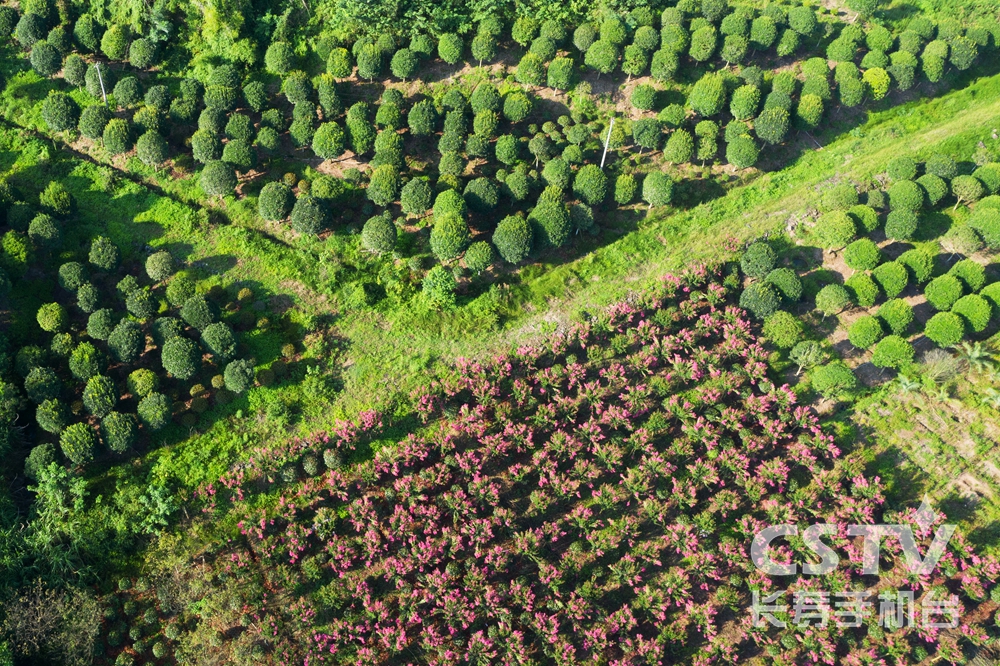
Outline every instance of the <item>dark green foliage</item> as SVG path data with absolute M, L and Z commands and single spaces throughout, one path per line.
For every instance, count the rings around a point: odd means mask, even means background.
M 264 220 L 279 221 L 283 220 L 288 216 L 293 204 L 293 194 L 291 188 L 282 182 L 278 181 L 273 181 L 263 186 L 258 199 L 258 213 Z
M 765 278 L 766 282 L 774 286 L 786 301 L 793 302 L 797 301 L 801 298 L 802 292 L 802 283 L 795 271 L 790 268 L 776 268 L 768 273 Z
M 153 317 L 156 313 L 158 306 L 157 299 L 146 289 L 137 289 L 127 295 L 126 306 L 130 314 L 138 319 L 143 320 Z
M 164 370 L 177 379 L 184 380 L 191 378 L 199 369 L 201 355 L 197 345 L 191 340 L 181 336 L 170 338 L 165 342 L 161 351 L 161 359 Z
M 861 230 L 865 233 L 869 233 L 878 228 L 879 222 L 879 218 L 877 213 L 871 206 L 859 204 L 851 207 L 848 211 L 849 216 L 856 222 L 856 228 Z M 869 200 L 871 200 L 871 193 L 869 193 Z
M 423 100 L 415 104 L 410 110 L 407 116 L 407 122 L 411 133 L 418 136 L 429 135 L 435 130 L 437 115 L 432 102 L 428 100 Z
M 778 107 L 765 108 L 754 122 L 754 130 L 759 138 L 769 144 L 775 145 L 783 142 L 788 132 L 790 120 L 790 115 L 787 109 Z
M 750 26 L 749 39 L 756 46 L 763 49 L 769 49 L 777 38 L 777 27 L 773 19 L 767 16 L 761 16 L 753 19 Z
M 34 44 L 31 50 L 29 59 L 32 67 L 38 74 L 44 77 L 50 77 L 57 73 L 62 67 L 62 56 L 58 49 L 49 43 L 44 41 L 39 41 Z
M 7 41 L 12 35 L 19 19 L 18 12 L 12 7 L 8 6 L 0 7 L 0 39 Z
M 159 252 L 155 252 L 146 258 L 146 273 L 153 282 L 159 282 L 168 278 L 174 273 L 174 258 L 165 250 L 160 250 Z
M 665 173 L 659 171 L 655 171 L 646 175 L 643 181 L 642 188 L 642 198 L 651 208 L 663 206 L 667 205 L 671 202 L 673 194 L 673 180 Z
M 524 85 L 531 86 L 541 86 L 545 84 L 546 78 L 546 69 L 543 61 L 537 54 L 529 52 L 524 55 L 518 64 L 515 76 L 518 82 Z
M 435 223 L 431 233 L 430 240 L 431 249 L 440 262 L 448 262 L 458 258 L 470 242 L 470 234 L 467 225 L 460 215 L 451 211 L 439 215 L 435 208 Z
M 772 315 L 778 308 L 780 304 L 780 298 L 774 287 L 766 282 L 755 282 L 748 286 L 741 294 L 739 304 L 755 318 L 759 320 L 763 320 Z
M 917 169 L 917 164 L 913 159 L 903 156 L 892 158 L 888 163 L 886 172 L 890 179 L 895 181 L 900 180 L 911 180 L 916 177 Z
M 61 233 L 58 225 L 52 217 L 46 214 L 39 214 L 32 219 L 28 229 L 28 236 L 37 248 L 45 250 L 50 250 L 58 248 L 61 243 Z
M 495 182 L 484 177 L 480 177 L 472 180 L 467 184 L 463 195 L 470 210 L 480 213 L 487 213 L 497 206 L 499 199 L 499 191 Z M 569 170 L 566 166 L 567 174 L 569 176 Z M 557 161 L 552 160 L 549 164 Z
M 963 294 L 963 284 L 955 275 L 946 274 L 933 279 L 926 286 L 924 290 L 924 294 L 928 301 L 936 310 L 943 311 L 950 310 L 953 305 Z
M 240 140 L 231 140 L 224 145 L 221 161 L 241 172 L 246 172 L 252 169 L 256 165 L 257 159 L 256 153 L 248 142 Z
M 57 132 L 76 128 L 80 114 L 79 108 L 75 101 L 68 95 L 60 92 L 51 91 L 42 104 L 42 118 L 50 130 Z
M 87 280 L 86 267 L 82 264 L 78 262 L 68 262 L 61 265 L 58 272 L 58 280 L 61 287 L 70 292 L 74 292 Z
M 136 155 L 145 165 L 156 167 L 163 163 L 168 158 L 168 148 L 165 139 L 156 131 L 150 130 L 141 135 L 136 143 Z
M 387 210 L 382 214 L 371 217 L 365 223 L 362 229 L 361 243 L 363 248 L 374 253 L 381 254 L 392 252 L 396 244 L 397 236 L 397 230 Z
M 881 322 L 877 317 L 869 315 L 864 315 L 851 324 L 848 330 L 848 338 L 852 345 L 863 350 L 869 349 L 881 339 L 885 333 Z
M 123 453 L 135 445 L 138 434 L 138 429 L 135 418 L 132 414 L 111 411 L 101 420 L 100 429 L 101 437 L 105 445 L 112 451 L 116 453 Z
M 852 184 L 848 183 L 842 183 L 831 188 L 823 193 L 821 200 L 823 208 L 827 210 L 846 210 L 858 204 L 858 195 L 856 190 Z
M 151 330 L 155 343 L 161 347 L 168 339 L 183 334 L 184 326 L 180 319 L 172 317 L 161 317 L 154 320 Z
M 603 202 L 607 195 L 608 185 L 607 178 L 601 169 L 596 164 L 589 164 L 580 168 L 573 181 L 573 191 L 580 199 L 589 205 L 594 206 Z
M 916 284 L 921 284 L 930 279 L 934 265 L 934 256 L 926 251 L 915 249 L 911 249 L 902 253 L 895 261 L 907 267 L 911 277 Z
M 85 107 L 82 111 L 78 125 L 78 129 L 83 136 L 94 141 L 101 138 L 108 123 L 111 119 L 111 112 L 99 103 Z
M 908 210 L 893 210 L 888 215 L 886 219 L 885 230 L 886 237 L 891 239 L 903 241 L 910 240 L 916 231 L 918 226 L 918 218 L 915 212 Z
M 220 109 L 210 107 L 203 110 L 199 116 L 198 125 L 198 129 L 214 134 L 218 134 L 222 132 L 227 121 L 227 117 L 224 111 Z
M 850 296 L 847 291 L 843 286 L 835 284 L 831 284 L 823 287 L 816 295 L 816 308 L 826 316 L 836 315 L 847 307 L 851 301 Z
M 951 347 L 960 342 L 965 333 L 965 324 L 961 316 L 950 312 L 938 312 L 928 320 L 923 333 L 940 347 Z
M 955 254 L 966 255 L 970 255 L 977 252 L 983 248 L 983 243 L 977 232 L 967 224 L 953 224 L 952 226 L 940 240 L 941 247 L 947 252 Z
M 270 44 L 265 53 L 264 63 L 266 68 L 269 72 L 278 76 L 283 76 L 293 69 L 295 62 L 295 54 L 291 45 L 283 41 L 275 41 Z
M 46 353 L 40 346 L 28 345 L 19 349 L 15 357 L 15 370 L 21 377 L 26 377 L 33 368 L 41 366 L 45 363 Z
M 698 114 L 706 117 L 715 115 L 722 111 L 726 97 L 725 85 L 721 77 L 713 73 L 708 73 L 696 82 L 688 98 L 688 105 Z
M 372 170 L 366 194 L 368 199 L 379 206 L 386 206 L 398 199 L 401 186 L 401 182 L 397 168 L 389 164 L 384 164 Z M 292 217 L 293 226 L 295 224 L 295 211 L 293 208 Z M 303 231 L 305 233 L 316 233 L 319 229 Z
M 707 25 L 694 30 L 691 35 L 688 54 L 692 59 L 700 63 L 709 60 L 714 54 L 717 47 L 718 35 L 717 31 L 714 26 Z
M 874 278 L 888 298 L 894 298 L 901 293 L 908 283 L 909 275 L 905 266 L 896 261 L 890 261 L 880 265 L 875 268 L 872 274 Z
M 464 48 L 464 43 L 462 39 L 459 35 L 452 33 L 447 33 L 439 36 L 438 49 L 438 55 L 447 63 L 452 65 L 456 64 L 462 59 Z
M 727 144 L 726 160 L 735 167 L 741 169 L 749 168 L 755 165 L 757 161 L 759 153 L 758 147 L 755 141 L 747 135 L 736 136 L 732 141 Z
M 430 305 L 437 308 L 444 308 L 453 306 L 455 302 L 454 293 L 457 287 L 453 272 L 438 264 L 426 273 L 422 282 L 422 293 Z
M 532 110 L 533 105 L 530 97 L 524 91 L 514 91 L 506 95 L 504 99 L 503 112 L 504 117 L 509 121 L 513 123 L 517 123 L 522 121 L 528 117 Z
M 303 195 L 296 200 L 292 208 L 290 216 L 291 225 L 294 230 L 301 234 L 314 235 L 327 225 L 327 211 L 319 200 L 309 195 Z
M 25 379 L 24 386 L 25 392 L 29 399 L 37 404 L 41 404 L 47 400 L 58 398 L 61 391 L 61 383 L 57 374 L 50 368 L 40 366 L 32 368 Z
M 531 224 L 533 232 L 532 236 L 537 243 L 536 248 L 561 247 L 567 241 L 572 230 L 568 211 L 565 205 L 560 201 L 554 201 L 540 198 L 537 204 L 528 215 L 528 220 Z
M 765 242 L 755 242 L 747 248 L 740 260 L 740 265 L 745 275 L 752 278 L 759 279 L 764 277 L 770 273 L 774 268 L 776 258 L 776 254 L 769 244 Z
M 233 166 L 222 160 L 214 160 L 206 163 L 199 178 L 199 183 L 204 192 L 209 196 L 216 196 L 221 197 L 228 194 L 232 194 L 237 184 L 237 177 Z
M 763 334 L 775 346 L 782 349 L 790 349 L 802 338 L 803 328 L 801 321 L 793 315 L 782 310 L 778 310 L 767 318 L 763 327 Z
M 36 13 L 27 12 L 22 15 L 15 26 L 14 33 L 15 38 L 23 49 L 29 49 L 37 43 L 45 38 L 47 31 L 46 21 L 43 17 Z
M 192 135 L 191 142 L 193 157 L 196 161 L 206 164 L 220 159 L 222 155 L 222 143 L 216 135 L 206 130 L 198 130 Z
M 973 176 L 982 183 L 986 191 L 991 195 L 1000 192 L 1000 163 L 993 163 L 983 164 L 973 172 Z
M 103 271 L 112 271 L 117 267 L 120 257 L 119 249 L 113 244 L 111 240 L 103 236 L 98 236 L 93 239 L 89 253 L 89 263 Z
M 497 54 L 497 46 L 496 39 L 490 35 L 477 34 L 471 41 L 470 49 L 472 57 L 481 65 L 483 61 L 490 62 L 496 58 Z
M 488 242 L 480 241 L 470 245 L 465 254 L 464 259 L 467 268 L 474 273 L 479 274 L 488 269 L 495 262 L 495 254 L 492 247 Z
M 814 10 L 808 7 L 802 6 L 791 8 L 788 12 L 788 24 L 791 29 L 803 36 L 809 36 L 816 28 L 818 24 Z
M 800 43 L 800 35 L 792 29 L 785 29 L 782 33 L 775 51 L 779 57 L 786 57 L 794 53 L 798 50 Z
M 923 189 L 928 201 L 931 206 L 935 206 L 948 194 L 949 190 L 947 183 L 937 175 L 931 174 L 926 174 L 915 180 Z
M 621 55 L 617 46 L 611 42 L 605 39 L 599 39 L 591 44 L 587 50 L 585 56 L 584 61 L 587 66 L 597 71 L 598 75 L 611 73 L 616 69 Z
M 83 391 L 82 398 L 84 405 L 89 413 L 99 418 L 106 416 L 114 407 L 118 398 L 113 381 L 108 377 L 97 375 L 89 379 Z
M 25 476 L 32 481 L 38 481 L 42 470 L 47 469 L 49 465 L 56 463 L 55 448 L 51 443 L 46 443 L 33 448 L 25 461 Z M 61 424 L 58 428 L 51 430 L 44 428 L 48 431 L 56 434 L 62 430 Z M 39 415 L 39 423 L 41 424 L 43 418 Z
M 971 259 L 963 259 L 954 264 L 947 273 L 956 277 L 965 285 L 965 290 L 971 293 L 977 292 L 985 285 L 986 279 L 985 269 L 983 265 Z
M 409 215 L 423 216 L 431 206 L 432 191 L 427 181 L 421 178 L 413 178 L 404 185 L 401 191 L 400 201 L 403 212 Z
M 218 314 L 214 306 L 201 295 L 193 295 L 185 301 L 179 312 L 180 316 L 185 323 L 201 332 L 217 319 Z
M 254 369 L 252 364 L 245 358 L 228 363 L 224 371 L 224 376 L 225 386 L 228 390 L 238 394 L 244 392 L 253 386 L 254 378 Z
M 841 361 L 837 360 L 817 368 L 811 373 L 812 386 L 817 392 L 829 399 L 837 399 L 848 396 L 858 387 L 858 381 L 852 370 Z
M 796 109 L 796 117 L 803 126 L 808 129 L 814 129 L 819 125 L 823 112 L 823 102 L 820 96 L 813 94 L 803 94 Z
M 138 405 L 137 412 L 139 418 L 145 427 L 152 431 L 156 431 L 161 429 L 168 424 L 171 416 L 171 403 L 169 398 L 165 394 L 153 392 L 148 395 L 141 400 Z
M 679 164 L 688 162 L 692 159 L 694 152 L 694 141 L 691 135 L 687 130 L 682 129 L 678 129 L 670 134 L 663 151 L 663 156 L 666 161 L 675 164 Z
M 91 313 L 96 309 L 100 299 L 99 293 L 94 285 L 88 282 L 84 282 L 77 290 L 77 306 L 85 313 Z
M 85 464 L 93 459 L 93 453 L 97 442 L 93 429 L 85 423 L 75 423 L 65 428 L 60 435 L 60 447 L 63 453 L 70 462 L 78 466 Z
M 992 308 L 989 301 L 979 294 L 969 294 L 957 300 L 952 307 L 952 312 L 962 317 L 972 331 L 978 333 L 984 331 L 989 324 L 992 314 Z
M 575 30 L 573 34 L 573 45 L 582 53 L 586 53 L 592 44 L 596 41 L 598 34 L 596 29 L 592 23 L 581 23 Z
M 90 337 L 99 340 L 106 340 L 111 333 L 119 318 L 112 309 L 104 308 L 95 311 L 89 315 L 87 326 L 87 332 Z
M 818 219 L 813 231 L 816 239 L 821 246 L 826 249 L 838 249 L 844 247 L 855 238 L 857 231 L 854 221 L 848 214 L 842 211 L 833 211 L 824 214 Z
M 969 226 L 979 233 L 986 245 L 991 249 L 1000 249 L 1000 210 L 985 207 L 981 205 L 976 207 L 968 222 Z
M 113 357 L 119 362 L 129 364 L 136 361 L 145 349 L 145 337 L 138 323 L 130 320 L 121 320 L 107 338 L 108 347 Z
M 533 235 L 531 226 L 525 218 L 519 215 L 509 215 L 499 222 L 493 235 L 492 241 L 498 252 L 505 262 L 512 264 L 516 264 L 527 258 L 532 251 L 533 243 Z
M 634 199 L 638 190 L 638 184 L 635 178 L 632 174 L 621 174 L 616 178 L 614 196 L 615 202 L 622 206 L 630 204 Z
M 216 322 L 206 327 L 201 334 L 201 340 L 203 345 L 208 352 L 213 355 L 216 362 L 223 361 L 229 361 L 235 356 L 237 347 L 236 337 L 232 330 L 227 324 L 220 322 Z
M 985 193 L 985 189 L 980 181 L 973 176 L 965 175 L 961 175 L 955 177 L 951 182 L 952 193 L 959 203 L 971 203 L 979 200 Z

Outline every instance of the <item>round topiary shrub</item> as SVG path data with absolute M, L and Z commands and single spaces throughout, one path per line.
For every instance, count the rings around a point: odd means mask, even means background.
M 848 329 L 848 338 L 852 345 L 863 350 L 869 349 L 883 337 L 885 333 L 881 322 L 877 317 L 869 315 L 865 315 L 856 320 Z
M 191 340 L 182 336 L 178 336 L 166 341 L 161 350 L 161 359 L 163 367 L 171 376 L 184 381 L 194 376 L 199 369 L 201 356 L 198 346 Z
M 138 405 L 137 412 L 139 418 L 145 427 L 153 431 L 159 430 L 168 424 L 171 416 L 171 403 L 169 398 L 165 394 L 153 392 L 149 394 L 140 401 Z
M 904 339 L 897 335 L 890 335 L 883 339 L 875 346 L 872 357 L 872 363 L 877 367 L 899 369 L 912 363 L 914 355 L 913 347 Z
M 469 270 L 479 274 L 490 267 L 495 262 L 495 255 L 492 247 L 488 242 L 480 241 L 470 245 L 465 254 L 464 259 L 466 266 Z
M 294 199 L 291 188 L 280 181 L 272 181 L 263 187 L 258 198 L 258 213 L 263 219 L 271 221 L 280 221 L 285 219 L 291 210 Z
M 65 428 L 60 436 L 60 447 L 68 460 L 77 466 L 85 464 L 93 459 L 93 454 L 96 443 L 96 437 L 92 428 L 84 423 L 75 423 Z
M 430 241 L 431 248 L 435 255 L 440 261 L 445 262 L 453 260 L 460 256 L 470 241 L 470 235 L 467 224 L 457 213 L 446 213 L 438 218 L 431 232 Z
M 100 427 L 101 437 L 107 447 L 117 453 L 123 453 L 134 445 L 139 433 L 134 415 L 111 411 L 102 419 Z
M 861 205 L 860 204 L 851 207 L 847 212 L 855 222 L 858 229 L 863 230 L 863 233 L 870 233 L 879 227 L 879 217 L 877 212 L 871 207 L 867 205 Z
M 772 344 L 781 349 L 791 349 L 801 339 L 803 332 L 803 326 L 799 319 L 786 311 L 778 310 L 766 318 L 763 328 L 763 334 Z
M 96 267 L 105 271 L 111 271 L 116 268 L 120 259 L 120 254 L 118 248 L 107 238 L 103 236 L 99 236 L 93 239 L 89 253 L 89 262 Z
M 106 360 L 99 350 L 90 343 L 86 342 L 80 344 L 75 348 L 70 356 L 69 363 L 70 372 L 78 381 L 86 381 L 95 375 L 100 374 L 104 371 L 106 364 Z
M 117 394 L 114 383 L 109 377 L 97 375 L 88 380 L 82 395 L 82 400 L 88 412 L 100 419 L 113 410 L 117 400 Z
M 844 285 L 851 297 L 851 300 L 856 306 L 865 308 L 870 307 L 876 302 L 880 292 L 879 288 L 870 275 L 866 273 L 857 273 L 846 280 Z
M 964 284 L 966 292 L 977 292 L 985 285 L 986 279 L 985 269 L 983 265 L 971 259 L 964 259 L 957 262 L 947 273 L 956 277 Z
M 952 193 L 959 202 L 966 204 L 975 202 L 982 198 L 985 193 L 985 189 L 982 183 L 978 179 L 973 176 L 967 175 L 961 175 L 954 178 L 951 182 L 951 187 Z
M 878 264 L 881 257 L 881 253 L 878 247 L 874 242 L 867 238 L 861 238 L 851 243 L 844 249 L 843 256 L 845 263 L 854 270 L 861 271 L 866 271 L 874 269 Z
M 159 282 L 169 277 L 174 271 L 174 262 L 172 257 L 168 251 L 159 251 L 150 255 L 145 262 L 145 269 L 148 276 L 155 282 Z
M 228 364 L 224 371 L 224 377 L 226 389 L 235 393 L 241 393 L 252 387 L 254 378 L 254 367 L 247 359 L 239 359 Z
M 927 321 L 924 331 L 925 335 L 941 347 L 951 347 L 960 342 L 965 333 L 965 323 L 960 316 L 951 312 L 938 312 Z
M 936 175 L 930 174 L 925 174 L 915 181 L 923 188 L 926 197 L 931 206 L 936 206 L 948 193 L 949 189 L 947 183 L 941 178 Z
M 135 397 L 142 398 L 150 394 L 158 388 L 159 381 L 158 377 L 153 371 L 146 368 L 141 368 L 131 372 L 127 379 L 127 387 L 129 392 Z
M 229 326 L 221 321 L 209 325 L 202 331 L 201 338 L 204 348 L 213 356 L 216 361 L 227 362 L 235 356 L 237 349 L 237 342 L 235 334 Z
M 934 256 L 925 251 L 918 249 L 911 249 L 902 253 L 895 261 L 903 265 L 908 269 L 910 276 L 916 284 L 922 284 L 929 280 L 932 274 L 934 266 Z
M 24 388 L 29 399 L 38 404 L 58 397 L 61 390 L 61 383 L 57 374 L 51 368 L 43 367 L 33 367 L 25 379 Z
M 361 240 L 362 247 L 368 251 L 378 254 L 392 252 L 396 244 L 397 236 L 397 230 L 390 216 L 387 212 L 381 215 L 373 216 L 366 221 L 362 229 Z
M 847 291 L 843 286 L 835 284 L 831 284 L 823 287 L 816 295 L 816 308 L 826 316 L 836 315 L 847 307 L 851 302 L 850 297 Z
M 818 243 L 825 249 L 838 249 L 844 247 L 854 239 L 857 232 L 854 221 L 845 211 L 834 211 L 822 215 L 818 220 L 813 230 L 814 235 Z
M 906 333 L 913 321 L 914 315 L 912 307 L 902 299 L 893 299 L 884 303 L 879 309 L 877 315 L 895 335 L 903 335 Z
M 798 301 L 801 297 L 802 293 L 802 283 L 795 271 L 790 268 L 778 268 L 769 272 L 765 278 L 766 282 L 773 285 L 780 293 L 784 299 L 790 302 Z
M 918 226 L 918 217 L 913 211 L 907 210 L 893 210 L 888 215 L 886 219 L 885 230 L 886 237 L 894 240 L 907 241 L 911 239 L 916 231 Z
M 217 309 L 211 304 L 201 295 L 194 295 L 187 299 L 181 308 L 179 313 L 181 318 L 190 326 L 200 331 L 203 330 L 215 320 L 217 316 Z
M 36 319 L 39 326 L 43 331 L 54 333 L 62 332 L 68 324 L 68 316 L 64 308 L 60 305 L 56 303 L 48 303 L 41 306 L 38 310 L 36 315 Z
M 742 308 L 746 310 L 756 319 L 763 320 L 773 314 L 778 308 L 780 304 L 780 298 L 772 285 L 766 282 L 755 282 L 747 287 L 741 294 L 739 303 Z
M 938 311 L 946 311 L 951 309 L 954 304 L 963 294 L 963 286 L 961 281 L 953 275 L 948 274 L 935 278 L 928 283 L 924 290 L 924 294 L 928 302 Z
M 532 251 L 533 235 L 530 224 L 522 215 L 511 215 L 502 219 L 498 224 L 494 232 L 492 239 L 493 244 L 504 261 L 511 264 L 519 263 L 528 257 Z
M 899 295 L 907 286 L 909 275 L 905 266 L 895 261 L 884 263 L 878 266 L 873 270 L 872 275 L 874 279 L 879 285 L 888 298 L 892 299 Z
M 917 163 L 911 158 L 903 156 L 898 156 L 889 161 L 886 172 L 890 179 L 895 181 L 904 180 L 911 180 L 916 177 L 917 169 Z
M 902 210 L 916 212 L 922 208 L 924 201 L 924 191 L 919 185 L 912 181 L 906 180 L 893 183 L 888 189 L 889 205 L 891 211 Z
M 776 259 L 776 255 L 773 249 L 765 242 L 755 242 L 747 248 L 740 260 L 740 265 L 745 275 L 752 278 L 758 279 L 764 277 L 773 270 Z
M 852 370 L 842 362 L 838 360 L 816 368 L 811 374 L 812 386 L 817 392 L 829 399 L 836 399 L 849 394 L 857 388 L 858 381 Z
M 969 294 L 957 300 L 952 307 L 951 312 L 961 316 L 965 321 L 973 332 L 980 333 L 989 325 L 992 314 L 992 308 L 989 301 L 979 294 Z
M 827 210 L 848 210 L 859 203 L 857 190 L 854 185 L 850 183 L 841 183 L 824 192 L 821 198 L 821 205 Z
M 61 265 L 58 272 L 58 281 L 61 287 L 70 292 L 76 292 L 79 287 L 86 282 L 87 277 L 85 266 L 78 262 L 68 262 Z

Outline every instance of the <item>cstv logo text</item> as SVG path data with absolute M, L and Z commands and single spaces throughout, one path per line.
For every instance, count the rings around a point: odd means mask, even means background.
M 847 535 L 864 537 L 862 575 L 878 575 L 881 542 L 882 538 L 895 538 L 899 541 L 909 572 L 916 575 L 928 575 L 933 571 L 956 529 L 956 525 L 944 524 L 937 529 L 933 540 L 925 556 L 920 555 L 911 527 L 907 525 L 848 525 Z M 794 575 L 798 573 L 798 565 L 794 563 L 779 563 L 770 558 L 768 551 L 774 539 L 780 536 L 799 536 L 797 525 L 783 524 L 768 527 L 756 534 L 751 546 L 751 558 L 758 569 L 770 575 L 779 576 Z M 803 574 L 820 575 L 835 571 L 840 559 L 834 550 L 821 541 L 820 537 L 824 535 L 837 534 L 836 525 L 823 523 L 810 526 L 801 533 L 804 544 L 822 560 L 818 563 L 804 563 L 801 568 Z M 917 512 L 916 520 L 921 527 L 926 528 L 933 523 L 935 514 L 925 499 Z

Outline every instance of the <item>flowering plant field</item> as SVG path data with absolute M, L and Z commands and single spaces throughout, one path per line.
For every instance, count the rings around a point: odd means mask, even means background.
M 208 513 L 221 512 L 225 503 L 242 515 L 241 538 L 228 544 L 219 562 L 229 577 L 262 579 L 266 594 L 248 607 L 260 646 L 290 663 L 565 664 L 708 664 L 756 657 L 770 663 L 904 663 L 934 654 L 951 659 L 989 639 L 981 623 L 997 605 L 987 597 L 1000 571 L 996 560 L 977 557 L 958 534 L 931 575 L 908 575 L 898 543 L 885 541 L 880 576 L 862 576 L 862 539 L 847 535 L 847 525 L 893 521 L 914 527 L 920 549 L 925 549 L 933 529 L 912 510 L 888 511 L 880 479 L 866 477 L 863 460 L 841 452 L 810 409 L 796 404 L 794 393 L 767 378 L 766 353 L 719 272 L 705 269 L 663 280 L 658 288 L 551 337 L 544 345 L 524 347 L 485 362 L 462 362 L 418 398 L 425 426 L 366 462 L 288 484 L 273 509 L 253 509 L 242 488 L 275 475 L 282 466 L 313 448 L 328 447 L 346 456 L 381 426 L 377 415 L 286 451 L 264 453 L 219 487 L 203 488 Z M 913 591 L 918 602 L 931 590 L 958 594 L 965 606 L 961 627 L 942 631 L 906 627 L 887 634 L 870 622 L 855 627 L 754 627 L 749 608 L 752 590 L 766 594 L 782 589 Z M 769 577 L 750 560 L 750 542 L 765 525 L 830 523 L 838 527 L 828 541 L 843 557 L 836 571 L 822 576 Z M 809 561 L 803 539 L 790 538 L 770 551 L 776 561 Z

